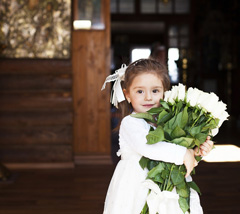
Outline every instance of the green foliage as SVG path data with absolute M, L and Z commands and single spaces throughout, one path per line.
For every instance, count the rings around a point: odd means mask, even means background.
M 200 195 L 201 193 L 201 192 L 198 186 L 197 185 L 194 181 L 190 181 L 192 182 L 187 182 L 187 185 L 191 188 L 198 192 Z
M 155 123 L 156 122 L 154 118 L 150 113 L 146 112 L 143 113 L 131 114 L 132 117 L 144 119 L 149 122 Z
M 148 173 L 148 178 L 154 178 L 157 174 L 162 172 L 164 169 L 164 163 L 162 162 L 160 162 L 157 166 L 151 169 Z
M 147 158 L 143 156 L 142 157 L 139 162 L 139 163 L 143 170 L 145 167 L 147 167 L 147 165 L 150 159 Z
M 158 142 L 163 141 L 165 139 L 164 135 L 164 131 L 162 127 L 160 126 L 158 126 L 154 131 L 150 131 L 148 135 L 146 136 L 147 140 L 147 144 L 154 144 Z
M 183 213 L 184 213 L 189 210 L 190 206 L 189 207 L 189 202 L 188 198 L 185 198 L 180 196 L 179 199 L 179 203 L 181 210 L 182 208 Z

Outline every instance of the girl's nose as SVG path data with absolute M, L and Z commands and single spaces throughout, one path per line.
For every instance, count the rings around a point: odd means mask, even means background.
M 145 100 L 147 101 L 152 100 L 152 96 L 151 93 L 147 92 L 145 95 Z

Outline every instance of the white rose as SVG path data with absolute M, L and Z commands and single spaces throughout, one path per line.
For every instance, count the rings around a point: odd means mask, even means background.
M 219 118 L 220 120 L 218 126 L 219 128 L 225 120 L 228 120 L 229 114 L 225 111 L 223 111 Z
M 220 118 L 220 116 L 226 109 L 226 104 L 221 101 L 219 101 L 216 106 L 214 110 L 212 111 L 212 115 L 216 118 Z
M 211 130 L 211 134 L 213 137 L 217 135 L 219 130 L 219 128 L 216 128 Z
M 174 104 L 177 96 L 177 91 L 178 93 L 177 88 L 176 86 L 173 86 L 171 90 L 172 91 L 165 92 L 165 95 L 166 99 L 164 99 L 164 100 L 173 104 Z
M 182 84 L 180 82 L 177 88 L 178 90 L 177 98 L 178 96 L 178 100 L 180 100 L 184 101 L 186 93 L 186 91 L 185 86 Z
M 211 113 L 215 110 L 213 109 L 216 109 L 218 104 L 218 99 L 219 99 L 217 95 L 215 93 L 211 93 L 206 96 L 205 95 L 201 97 L 199 97 L 199 99 L 202 98 L 200 105 L 209 112 Z
M 170 98 L 171 91 L 167 91 L 165 92 L 164 93 L 164 101 L 168 102 L 169 96 Z
M 198 98 L 200 94 L 200 90 L 199 90 L 196 88 L 193 89 L 191 86 L 189 89 L 188 87 L 186 98 L 187 102 L 191 105 L 189 106 L 194 106 L 192 107 L 196 106 L 198 99 Z
M 206 101 L 207 100 L 208 100 L 209 93 L 201 91 L 199 91 L 200 93 L 197 101 L 197 105 L 199 105 L 199 106 L 204 108 L 204 104 Z

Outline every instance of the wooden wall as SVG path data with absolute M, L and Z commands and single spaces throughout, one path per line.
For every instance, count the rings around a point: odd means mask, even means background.
M 39 60 L 23 59 L 19 60 L 13 59 L 2 59 L 0 62 L 0 154 L 0 161 L 8 163 L 47 163 L 72 162 L 72 127 L 73 121 L 72 117 L 73 113 L 72 100 L 72 81 L 71 60 Z
M 72 57 L 68 60 L 58 60 L 50 59 L 46 60 L 28 59 L 0 59 L 0 161 L 10 167 L 35 167 L 64 166 L 71 167 L 75 164 L 94 163 L 110 163 L 110 119 L 109 86 L 106 91 L 101 92 L 101 88 L 106 76 L 110 74 L 110 0 L 103 0 L 103 18 L 106 29 L 100 30 L 78 30 L 72 32 Z
M 73 31 L 72 37 L 72 55 L 73 77 L 74 116 L 74 139 L 73 143 L 74 145 L 75 163 L 103 163 L 110 162 L 110 116 L 109 89 L 101 92 L 101 88 L 107 75 L 110 75 L 110 8 L 109 10 L 110 0 L 104 0 L 102 5 L 104 9 L 104 17 L 105 29 L 101 30 L 81 30 Z

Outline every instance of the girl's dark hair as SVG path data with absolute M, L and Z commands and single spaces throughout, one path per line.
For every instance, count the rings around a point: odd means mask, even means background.
M 165 91 L 169 90 L 170 86 L 170 81 L 167 69 L 164 65 L 157 61 L 152 59 L 140 59 L 130 64 L 126 69 L 124 81 L 122 81 L 122 89 L 125 89 L 127 92 L 132 83 L 134 78 L 138 75 L 145 73 L 152 73 L 157 75 L 161 80 Z M 118 104 L 120 112 L 120 122 L 126 116 L 132 113 L 132 105 L 130 104 L 125 100 L 124 101 Z

